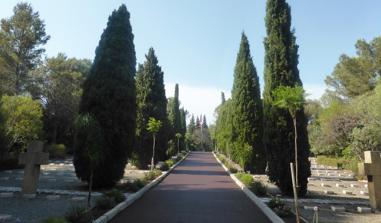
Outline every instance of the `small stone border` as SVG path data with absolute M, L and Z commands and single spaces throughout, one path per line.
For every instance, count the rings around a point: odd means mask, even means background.
M 271 222 L 276 223 L 284 223 L 284 221 L 277 215 L 259 198 L 252 192 L 238 179 L 231 173 L 228 169 L 218 158 L 214 152 L 213 153 L 214 157 L 223 168 L 230 176 L 233 180 L 240 188 L 246 195 L 249 199 L 253 201 L 259 209 L 261 209 L 264 214 L 269 218 Z
M 61 195 L 80 196 L 87 196 L 88 194 L 88 192 L 82 191 L 76 191 L 62 190 L 44 189 L 37 189 L 37 193 L 40 194 L 52 194 Z M 21 188 L 19 187 L 6 187 L 0 186 L 0 192 L 21 192 Z M 101 196 L 102 194 L 98 192 L 92 192 L 92 196 Z
M 126 200 L 120 203 L 112 209 L 107 212 L 92 222 L 95 223 L 106 223 L 113 219 L 116 215 L 125 209 L 132 204 L 141 197 L 152 188 L 161 182 L 165 177 L 169 175 L 171 171 L 179 165 L 182 161 L 186 159 L 189 154 L 188 152 L 182 159 L 175 164 L 166 172 L 162 173 L 162 175 L 158 177 L 145 186 L 135 193 L 128 196 Z

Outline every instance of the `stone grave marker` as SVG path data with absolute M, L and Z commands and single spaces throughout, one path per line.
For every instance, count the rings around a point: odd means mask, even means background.
M 365 176 L 367 176 L 368 182 L 368 186 L 370 206 L 375 209 L 381 209 L 381 159 L 380 152 L 370 151 L 365 151 L 364 154 L 364 161 L 366 162 L 358 164 L 359 168 L 359 173 Z
M 25 164 L 24 172 L 24 176 L 22 184 L 22 194 L 35 194 L 37 189 L 38 182 L 40 171 L 40 164 L 47 164 L 49 159 L 49 154 L 42 152 L 43 148 L 43 141 L 32 141 L 29 146 L 26 153 L 20 154 L 19 159 L 19 164 Z

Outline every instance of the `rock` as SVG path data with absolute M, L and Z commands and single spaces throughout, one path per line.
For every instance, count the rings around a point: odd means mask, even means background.
M 345 212 L 346 210 L 344 206 L 331 206 L 331 210 L 334 212 Z
M 357 208 L 357 212 L 362 213 L 371 213 L 372 211 L 370 207 L 362 207 L 358 206 Z
M 5 222 L 13 220 L 12 219 L 12 215 L 2 214 L 0 214 L 0 222 Z
M 28 199 L 32 199 L 36 198 L 36 194 L 23 194 L 22 197 Z
M 159 161 L 156 165 L 156 169 L 160 169 L 160 170 L 164 171 L 168 170 L 168 167 L 166 163 L 162 161 Z
M 85 197 L 74 197 L 70 199 L 73 201 L 83 201 L 87 198 Z
M 350 195 L 354 195 L 353 192 L 345 190 L 341 191 L 344 193 L 342 194 Z
M 0 192 L 0 197 L 3 198 L 13 197 L 14 196 L 13 192 L 2 192 L 1 194 Z
M 60 197 L 60 195 L 48 195 L 46 196 L 47 200 L 58 200 Z

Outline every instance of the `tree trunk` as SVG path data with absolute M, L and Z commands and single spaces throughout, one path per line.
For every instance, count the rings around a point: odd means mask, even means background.
M 156 137 L 154 133 L 153 138 L 153 153 L 151 161 L 151 170 L 155 169 L 154 168 L 154 164 L 155 150 L 155 145 Z
M 296 113 L 294 117 L 293 116 L 294 132 L 294 136 L 295 134 L 294 138 L 295 142 L 294 140 L 295 152 L 294 150 L 295 156 L 295 175 L 296 183 L 296 187 L 299 188 L 299 184 L 298 179 L 299 175 L 298 174 L 298 146 L 297 141 L 298 137 L 297 126 Z
M 179 137 L 177 141 L 178 153 L 176 154 L 179 154 L 179 139 L 180 139 Z
M 92 191 L 93 177 L 93 169 L 91 168 L 89 183 L 88 199 L 87 200 L 87 209 L 90 210 L 91 206 L 91 195 Z

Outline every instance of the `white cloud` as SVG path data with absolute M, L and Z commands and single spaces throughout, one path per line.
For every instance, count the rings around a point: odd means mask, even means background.
M 194 114 L 195 116 L 200 115 L 206 115 L 207 121 L 209 123 L 215 122 L 214 112 L 215 108 L 221 103 L 221 91 L 224 91 L 226 98 L 230 98 L 230 91 L 213 87 L 208 87 L 185 85 L 179 84 L 179 98 L 181 102 L 181 106 L 188 110 L 190 114 Z M 166 95 L 168 97 L 173 97 L 174 95 L 175 83 L 165 83 Z

